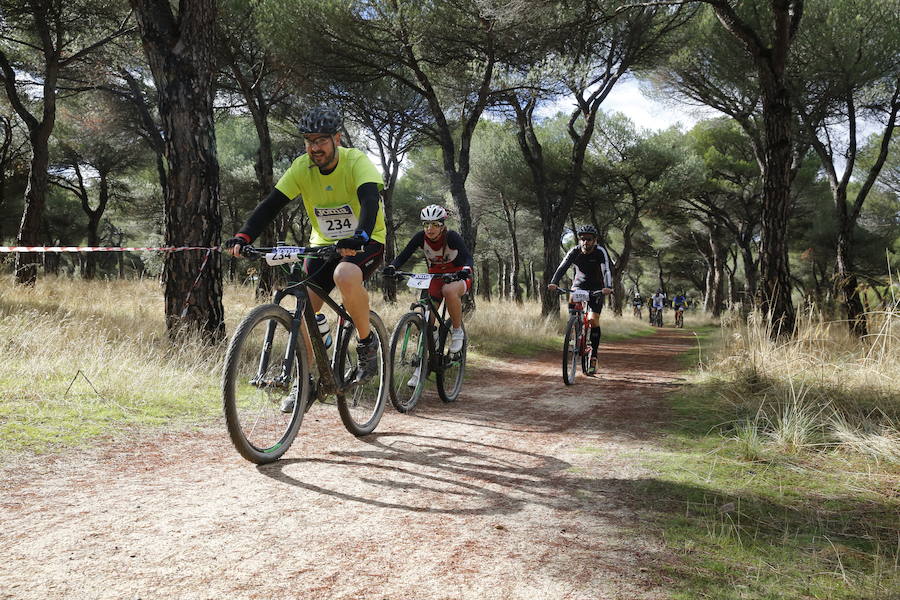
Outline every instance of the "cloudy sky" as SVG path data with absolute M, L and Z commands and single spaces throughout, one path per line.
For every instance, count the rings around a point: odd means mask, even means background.
M 701 109 L 671 102 L 661 102 L 645 96 L 638 81 L 632 78 L 619 81 L 602 104 L 602 110 L 607 113 L 620 112 L 628 116 L 639 128 L 656 131 L 661 130 L 680 123 L 682 130 L 690 129 L 699 120 L 720 115 L 715 111 L 708 109 Z M 543 111 L 541 115 L 550 115 L 559 110 L 570 111 L 574 103 L 570 100 L 562 100 Z

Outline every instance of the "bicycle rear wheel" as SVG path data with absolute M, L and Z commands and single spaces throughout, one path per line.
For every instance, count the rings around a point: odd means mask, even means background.
M 462 349 L 457 353 L 451 353 L 449 349 L 451 342 L 449 330 L 442 330 L 439 337 L 438 352 L 443 367 L 436 372 L 436 385 L 439 397 L 445 402 L 453 402 L 457 400 L 462 388 L 465 370 L 468 338 L 464 338 Z
M 292 318 L 288 311 L 276 304 L 266 304 L 254 308 L 237 327 L 227 349 L 222 382 L 224 415 L 230 439 L 241 456 L 249 461 L 259 464 L 273 462 L 285 453 L 296 437 L 304 415 L 304 406 L 309 394 L 307 353 L 304 343 L 296 344 L 293 360 L 288 373 L 284 373 L 284 363 L 289 343 Z M 281 412 L 282 403 L 293 400 L 293 407 L 290 413 Z
M 348 431 L 357 436 L 369 434 L 377 427 L 384 410 L 390 384 L 388 368 L 388 337 L 381 318 L 371 310 L 369 319 L 371 331 L 377 348 L 378 371 L 372 378 L 359 385 L 353 387 L 344 393 L 337 394 L 337 404 L 341 419 Z M 348 323 L 339 335 L 335 373 L 339 386 L 345 386 L 355 379 L 357 371 L 357 354 L 349 348 L 353 325 Z
M 576 374 L 579 355 L 578 347 L 580 340 L 581 321 L 578 315 L 572 315 L 568 322 L 564 339 L 562 367 L 563 375 L 563 380 L 566 385 L 570 385 L 574 384 Z
M 390 345 L 390 395 L 393 406 L 401 413 L 407 413 L 415 407 L 423 392 L 428 371 L 427 356 L 427 346 L 424 335 L 425 325 L 422 316 L 416 312 L 411 312 L 404 315 L 397 324 L 391 336 Z

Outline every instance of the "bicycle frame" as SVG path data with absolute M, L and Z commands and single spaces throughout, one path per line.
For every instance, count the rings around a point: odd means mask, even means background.
M 589 311 L 586 307 L 587 302 L 580 301 L 576 302 L 569 302 L 569 315 L 579 314 L 581 318 L 581 333 L 577 348 L 579 356 L 585 356 L 588 341 L 588 333 L 593 326 L 589 317 Z M 573 290 L 562 288 L 557 289 L 562 293 L 566 293 L 571 294 Z
M 296 306 L 292 314 L 292 324 L 286 354 L 283 358 L 281 374 L 278 384 L 290 385 L 296 345 L 300 341 L 300 321 L 305 321 L 319 372 L 318 395 L 341 394 L 351 391 L 357 384 L 352 381 L 340 387 L 334 373 L 337 356 L 337 349 L 341 347 L 342 336 L 350 334 L 345 325 L 352 324 L 352 319 L 342 306 L 329 297 L 322 288 L 311 282 L 306 281 L 289 286 L 276 292 L 272 302 L 279 305 L 286 296 L 296 297 Z M 319 333 L 307 288 L 311 288 L 317 291 L 319 296 L 338 316 L 337 335 L 332 346 L 334 355 L 330 361 L 322 337 Z M 276 323 L 272 322 L 267 327 L 264 349 L 270 348 L 274 337 Z M 264 373 L 268 367 L 269 353 L 264 351 L 260 357 L 259 373 Z M 256 248 L 256 252 L 263 254 L 267 250 L 277 249 Z
M 582 322 L 581 337 L 579 343 L 579 356 L 584 356 L 588 353 L 586 351 L 588 340 L 588 333 L 593 326 L 588 315 L 589 311 L 585 309 L 583 301 L 577 303 L 573 303 L 577 305 L 576 310 L 580 313 Z
M 280 290 L 274 295 L 273 302 L 280 305 L 281 301 L 288 295 L 295 296 L 297 300 L 297 305 L 292 315 L 292 325 L 287 353 L 283 360 L 282 375 L 286 382 L 290 379 L 296 345 L 300 340 L 300 324 L 302 319 L 306 324 L 319 373 L 319 389 L 321 394 L 342 393 L 349 391 L 355 384 L 350 384 L 340 387 L 334 375 L 334 366 L 335 354 L 340 346 L 341 336 L 346 335 L 346 324 L 353 322 L 344 308 L 329 297 L 315 284 L 307 283 Z M 321 292 L 320 296 L 329 307 L 333 309 L 338 316 L 338 332 L 332 347 L 334 349 L 332 359 L 328 358 L 326 349 L 317 325 L 307 289 L 307 285 Z M 270 345 L 276 324 L 271 323 L 267 331 L 266 342 Z M 261 372 L 264 372 L 265 365 L 261 365 Z M 317 336 L 311 333 L 317 331 Z
M 443 371 L 445 366 L 439 359 L 432 331 L 438 331 L 439 337 L 442 330 L 448 335 L 451 327 L 447 313 L 447 306 L 443 300 L 438 306 L 427 290 L 422 290 L 422 297 L 410 305 L 410 311 L 421 311 L 425 327 L 424 334 L 427 351 L 430 363 L 429 369 L 436 372 Z M 409 276 L 413 273 L 397 272 L 396 276 Z M 439 324 L 432 323 L 432 316 Z

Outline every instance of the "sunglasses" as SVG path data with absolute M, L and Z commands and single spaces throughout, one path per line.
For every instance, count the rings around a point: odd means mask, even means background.
M 422 223 L 424 228 L 427 228 L 432 226 L 437 227 L 443 227 L 444 223 L 441 221 L 423 221 Z
M 579 240 L 581 241 L 590 242 L 595 242 L 596 238 L 593 236 L 579 236 Z

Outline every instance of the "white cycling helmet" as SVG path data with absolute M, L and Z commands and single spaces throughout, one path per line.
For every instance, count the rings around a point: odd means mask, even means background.
M 420 221 L 444 221 L 447 217 L 447 211 L 439 205 L 433 204 L 422 209 L 420 215 Z

